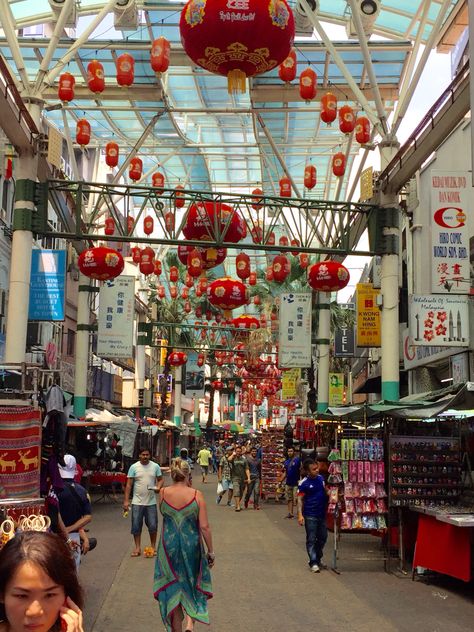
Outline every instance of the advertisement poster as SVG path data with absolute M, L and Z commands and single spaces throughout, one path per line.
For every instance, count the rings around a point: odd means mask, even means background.
M 280 304 L 279 343 L 279 366 L 287 368 L 305 368 L 311 366 L 311 309 L 312 297 L 311 293 L 289 293 L 280 295 Z
M 188 359 L 186 365 L 184 384 L 185 384 L 185 393 L 188 397 L 195 398 L 200 398 L 204 397 L 205 373 L 204 366 L 197 366 L 198 354 L 195 352 L 188 352 Z
M 64 321 L 65 317 L 66 260 L 66 250 L 39 250 L 32 250 L 31 273 L 28 319 L 36 321 Z
M 438 294 L 470 294 L 470 259 L 469 238 L 470 234 L 468 217 L 471 192 L 471 174 L 467 172 L 450 172 L 431 170 L 431 226 L 432 248 L 431 256 L 432 266 L 432 292 Z
M 301 375 L 301 369 L 297 368 L 288 370 L 282 373 L 282 378 L 281 399 L 285 401 L 288 400 L 292 400 L 296 399 L 297 393 L 297 384 L 300 379 Z
M 377 298 L 381 291 L 373 288 L 373 285 L 369 283 L 360 283 L 356 285 L 357 301 L 357 347 L 381 347 L 381 318 L 380 309 L 377 303 Z
M 135 287 L 135 276 L 120 276 L 112 280 L 104 282 L 100 288 L 99 297 L 98 331 L 97 344 L 97 355 L 102 357 L 117 358 L 133 358 L 133 334 Z
M 344 404 L 344 373 L 329 373 L 329 406 L 339 406 Z
M 467 296 L 431 295 L 409 295 L 409 324 L 410 336 L 414 345 L 423 345 L 451 347 L 460 347 L 469 346 L 469 309 Z

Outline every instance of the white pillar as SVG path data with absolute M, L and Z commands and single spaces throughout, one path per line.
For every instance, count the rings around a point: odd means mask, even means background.
M 329 381 L 330 359 L 329 351 L 330 341 L 330 300 L 331 294 L 327 292 L 318 292 L 318 303 L 317 307 L 319 314 L 318 335 L 317 339 L 318 351 L 317 393 L 318 400 L 317 403 L 317 412 L 325 412 L 329 404 Z
M 179 428 L 182 424 L 181 414 L 182 404 L 182 377 L 183 375 L 182 366 L 175 367 L 174 384 L 174 422 Z
M 135 388 L 138 392 L 144 390 L 145 384 L 145 360 L 146 356 L 145 352 L 146 348 L 141 339 L 142 338 L 139 325 L 141 323 L 145 323 L 146 318 L 145 315 L 140 313 L 136 321 L 136 327 L 137 339 L 135 358 Z
M 91 280 L 80 272 L 79 277 L 78 297 L 77 316 L 77 325 L 75 357 L 74 396 L 74 414 L 78 417 L 84 417 L 86 409 L 89 355 L 89 316 L 90 312 L 89 307 Z

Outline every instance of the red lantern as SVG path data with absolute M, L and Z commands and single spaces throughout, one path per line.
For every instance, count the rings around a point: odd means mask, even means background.
M 226 259 L 227 253 L 227 249 L 223 248 L 216 249 L 214 248 L 208 248 L 206 249 L 199 249 L 203 260 L 203 266 L 205 270 L 215 267 L 220 264 Z
M 166 230 L 170 233 L 174 232 L 175 226 L 175 216 L 173 212 L 169 211 L 165 214 L 165 224 Z
M 248 283 L 252 286 L 255 286 L 257 281 L 257 273 L 255 272 L 250 272 Z
M 103 92 L 105 87 L 104 70 L 103 65 L 97 60 L 92 60 L 87 67 L 87 81 L 89 89 L 96 94 L 99 94 Z
M 269 265 L 266 270 L 266 272 L 265 277 L 267 281 L 273 281 L 274 279 L 273 273 L 273 269 L 272 265 Z
M 165 290 L 164 286 L 160 284 L 160 285 L 157 286 L 157 293 L 159 298 L 161 299 L 165 298 Z
M 269 245 L 275 245 L 275 234 L 272 230 L 270 233 L 268 233 L 266 240 L 266 244 Z
M 356 122 L 355 133 L 357 142 L 363 145 L 367 144 L 370 140 L 370 122 L 368 118 L 363 116 L 357 118 Z
M 299 256 L 300 266 L 302 269 L 306 269 L 309 265 L 310 260 L 309 259 L 309 255 L 306 253 L 301 253 Z
M 263 237 L 263 229 L 259 226 L 257 225 L 252 227 L 251 231 L 252 241 L 257 244 L 262 243 Z
M 207 201 L 203 202 L 193 203 L 189 208 L 186 222 L 183 228 L 183 233 L 186 238 L 207 241 L 222 238 L 228 242 L 237 243 L 246 236 L 246 224 L 239 214 L 229 206 L 220 202 Z M 217 235 L 215 228 L 217 223 Z
M 226 312 L 242 306 L 248 303 L 248 290 L 245 284 L 239 280 L 233 279 L 228 277 L 224 277 L 216 280 L 211 283 L 207 290 L 208 299 L 212 306 L 218 307 Z
M 203 268 L 202 259 L 200 252 L 197 248 L 193 248 L 189 253 L 187 257 L 187 266 L 188 274 L 192 277 L 196 278 L 200 276 L 202 272 Z
M 187 299 L 184 303 L 183 310 L 184 308 L 185 313 L 189 314 L 192 310 L 191 304 Z
M 261 299 L 259 295 L 255 295 L 253 298 L 253 301 L 255 305 L 260 305 L 261 303 Z
M 74 92 L 75 78 L 70 72 L 66 72 L 61 74 L 59 78 L 58 94 L 59 98 L 62 102 L 67 103 L 74 99 Z
M 185 279 L 185 283 L 186 287 L 191 288 L 192 288 L 194 284 L 194 280 L 193 279 L 189 274 L 186 274 Z
M 119 157 L 119 148 L 117 143 L 113 142 L 108 142 L 106 145 L 105 152 L 106 156 L 105 160 L 107 165 L 112 168 L 116 167 L 118 165 Z
M 202 293 L 206 292 L 207 288 L 208 282 L 207 278 L 203 276 L 203 277 L 200 278 L 198 284 L 199 289 Z
M 335 95 L 329 92 L 321 97 L 321 111 L 320 116 L 322 121 L 330 125 L 336 118 L 337 114 L 337 99 Z
M 197 305 L 195 309 L 195 314 L 199 319 L 202 315 L 202 307 L 201 305 Z
M 163 194 L 163 188 L 165 183 L 165 179 L 164 175 L 160 172 L 155 172 L 152 177 L 152 185 L 155 189 L 156 187 L 156 192 L 159 196 Z
M 178 291 L 176 285 L 171 285 L 170 288 L 170 296 L 172 299 L 176 299 L 178 295 Z
M 291 269 L 289 261 L 286 256 L 282 255 L 278 255 L 274 257 L 272 264 L 273 276 L 274 281 L 278 283 L 283 283 L 290 273 Z
M 224 387 L 224 383 L 222 381 L 218 380 L 215 380 L 211 382 L 211 385 L 214 390 L 220 390 Z
M 174 351 L 168 355 L 168 362 L 170 366 L 177 367 L 184 365 L 187 361 L 187 354 L 182 351 Z
M 349 272 L 345 266 L 338 262 L 330 261 L 319 262 L 311 266 L 308 270 L 308 283 L 314 290 L 330 292 L 339 290 L 347 286 L 350 276 Z
M 317 182 L 317 175 L 316 168 L 313 164 L 309 164 L 305 166 L 304 175 L 304 186 L 308 189 L 313 189 Z
M 195 290 L 195 293 L 196 297 L 201 297 L 203 293 L 203 292 L 199 286 L 200 285 L 198 285 Z
M 105 234 L 110 236 L 115 234 L 115 222 L 113 218 L 109 217 L 105 219 L 105 231 L 104 229 Z
M 88 249 L 84 251 L 79 255 L 78 264 L 80 271 L 87 277 L 100 280 L 107 280 L 115 278 L 120 275 L 124 267 L 124 260 L 121 254 L 113 249 L 101 246 Z
M 280 79 L 285 82 L 290 82 L 294 80 L 296 76 L 297 70 L 297 62 L 296 49 L 292 48 L 287 58 L 280 64 L 278 72 Z
M 203 353 L 199 353 L 197 359 L 197 365 L 200 367 L 204 365 L 205 360 L 205 356 Z
M 183 287 L 181 291 L 181 298 L 186 299 L 188 299 L 189 295 L 189 288 L 185 287 Z
M 180 25 L 181 41 L 186 52 L 191 59 L 200 66 L 213 73 L 228 76 L 228 92 L 245 92 L 245 78 L 270 71 L 286 59 L 290 52 L 294 37 L 294 22 L 293 15 L 286 1 L 262 0 L 258 2 L 230 2 L 226 0 L 216 0 L 206 3 L 189 0 L 181 12 Z
M 170 42 L 165 37 L 161 36 L 153 41 L 150 52 L 150 63 L 154 72 L 158 73 L 162 73 L 168 70 L 170 59 Z
M 152 216 L 146 216 L 144 219 L 143 225 L 145 234 L 148 235 L 152 234 L 154 227 L 154 220 Z
M 175 188 L 175 206 L 176 208 L 180 208 L 184 207 L 185 204 L 184 193 L 181 192 L 185 189 L 182 185 L 177 185 Z
M 350 134 L 354 130 L 356 122 L 355 121 L 355 117 L 353 109 L 350 106 L 346 105 L 339 109 L 339 125 L 340 131 L 346 134 Z
M 154 269 L 154 265 L 155 253 L 151 247 L 147 246 L 141 251 L 140 256 L 139 269 L 141 273 L 147 276 L 153 273 Z
M 129 175 L 130 179 L 136 182 L 142 177 L 143 165 L 142 161 L 139 157 L 135 156 L 130 160 L 129 169 Z
M 287 236 L 283 235 L 284 236 L 280 236 L 279 241 L 279 245 L 282 246 L 287 247 L 289 243 L 289 241 Z
M 236 271 L 237 275 L 240 279 L 244 280 L 248 278 L 250 274 L 250 257 L 245 253 L 239 253 L 236 258 L 235 265 L 236 263 Z
M 124 53 L 117 58 L 116 63 L 116 73 L 117 81 L 118 85 L 128 87 L 132 85 L 134 80 L 134 64 L 135 62 L 133 57 L 127 53 Z
M 135 220 L 132 216 L 128 216 L 127 219 L 127 232 L 130 236 L 131 235 L 134 229 L 135 224 Z
M 286 176 L 285 176 L 280 179 L 279 183 L 280 189 L 280 197 L 291 197 L 291 193 L 292 189 L 291 180 Z
M 160 276 L 162 272 L 162 265 L 160 260 L 158 259 L 157 258 L 154 262 L 154 273 L 156 276 Z
M 170 266 L 169 271 L 169 278 L 171 282 L 177 282 L 179 277 L 179 272 L 177 267 L 175 266 Z
M 132 257 L 132 261 L 135 263 L 139 263 L 140 262 L 141 250 L 138 246 L 134 246 L 136 247 L 132 247 L 130 251 Z
M 345 165 L 346 161 L 345 154 L 340 151 L 333 156 L 332 163 L 333 174 L 338 177 L 344 176 L 345 170 Z
M 82 147 L 88 145 L 90 141 L 91 133 L 91 127 L 89 123 L 86 119 L 81 119 L 77 121 L 76 132 L 76 142 Z
M 291 246 L 295 248 L 300 246 L 300 244 L 299 240 L 294 238 L 294 239 L 291 240 Z M 298 256 L 299 252 L 295 250 L 291 253 L 295 256 Z
M 259 210 L 263 205 L 263 200 L 258 198 L 252 203 L 252 208 L 255 210 Z M 252 196 L 261 195 L 263 195 L 263 191 L 259 188 L 257 188 L 252 191 Z
M 317 93 L 317 75 L 312 69 L 308 67 L 301 73 L 299 81 L 299 92 L 302 99 L 308 102 L 315 98 Z
M 239 329 L 246 331 L 255 330 L 260 328 L 260 324 L 259 320 L 255 317 L 247 314 L 242 314 L 232 320 L 232 326 Z

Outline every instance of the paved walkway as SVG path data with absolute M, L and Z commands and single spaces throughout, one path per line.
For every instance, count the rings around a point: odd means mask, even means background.
M 215 632 L 297 632 L 322 628 L 326 632 L 346 631 L 385 632 L 399 631 L 436 632 L 447 629 L 451 632 L 463 632 L 472 629 L 473 614 L 472 587 L 447 579 L 432 585 L 385 573 L 382 561 L 372 559 L 379 556 L 378 540 L 374 538 L 344 543 L 338 565 L 342 572 L 340 576 L 328 570 L 312 575 L 307 568 L 304 544 L 304 530 L 293 521 L 284 520 L 285 507 L 271 504 L 259 512 L 248 510 L 237 513 L 227 506 L 215 504 L 215 483 L 212 476 L 209 484 L 203 487 L 208 503 L 216 553 L 216 563 L 213 578 L 215 596 L 210 602 L 211 627 L 196 625 L 194 629 Z M 121 518 L 121 505 L 95 504 L 91 533 L 100 540 L 97 549 L 85 558 L 80 575 L 87 592 L 85 620 L 85 632 L 146 632 L 163 629 L 157 604 L 151 595 L 154 559 L 130 558 L 132 539 L 129 533 L 129 520 Z M 331 542 L 327 543 L 327 557 L 331 558 Z

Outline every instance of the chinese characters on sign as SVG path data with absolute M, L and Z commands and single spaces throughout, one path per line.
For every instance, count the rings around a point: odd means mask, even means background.
M 31 274 L 28 319 L 39 321 L 63 321 L 65 317 L 65 296 L 66 274 L 66 250 L 32 250 Z
M 104 282 L 100 289 L 99 300 L 97 355 L 112 358 L 133 358 L 133 335 L 135 279 L 131 276 L 120 276 L 113 280 Z
M 309 367 L 311 363 L 311 293 L 290 293 L 281 295 L 280 302 L 279 345 L 279 366 L 290 368 L 302 368 Z
M 459 346 L 469 346 L 469 325 L 468 296 L 430 295 L 410 295 L 409 300 L 409 322 L 410 336 L 414 345 L 435 345 L 448 347 Z
M 469 217 L 470 175 L 466 172 L 445 172 L 432 170 L 431 175 L 431 209 L 432 261 L 432 292 L 438 294 L 469 294 L 470 290 L 469 231 Z
M 380 310 L 377 304 L 377 297 L 381 292 L 373 288 L 373 285 L 369 283 L 359 283 L 356 288 L 357 294 L 357 346 L 362 347 L 381 347 L 381 319 Z

